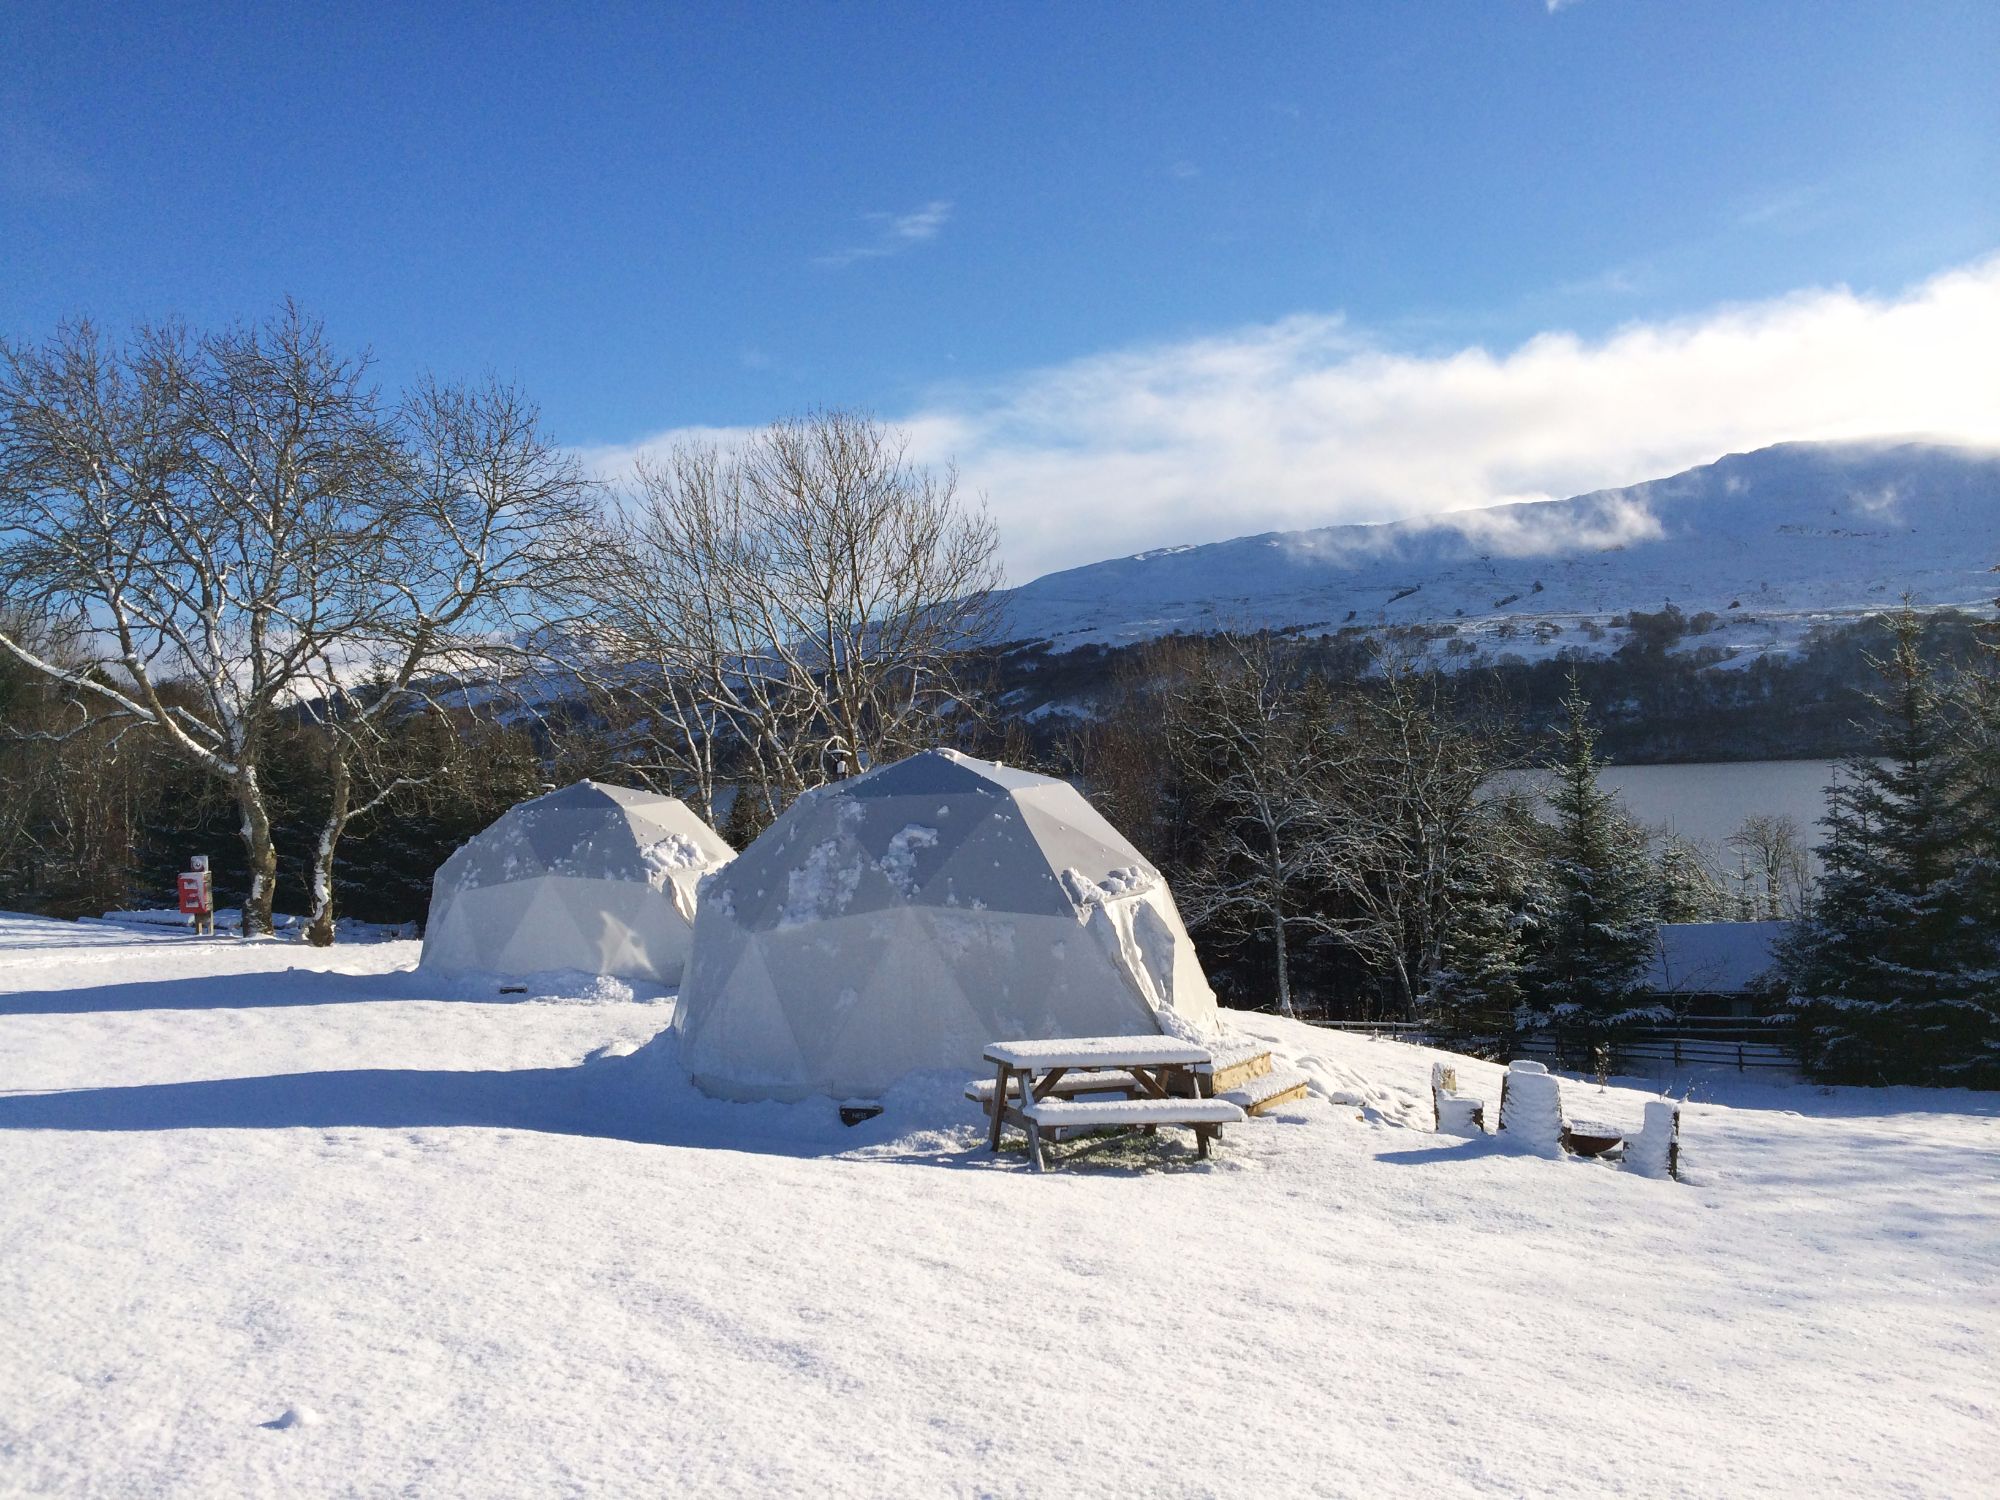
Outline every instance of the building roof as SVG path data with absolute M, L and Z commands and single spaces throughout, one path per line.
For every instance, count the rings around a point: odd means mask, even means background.
M 1781 921 L 1661 924 L 1657 949 L 1641 982 L 1643 989 L 1660 994 L 1742 994 L 1754 988 L 1774 964 L 1775 946 L 1792 924 Z

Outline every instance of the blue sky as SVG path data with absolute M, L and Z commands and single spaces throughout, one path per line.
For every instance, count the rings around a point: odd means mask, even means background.
M 1606 483 L 1741 437 L 1734 427 L 1633 413 L 1642 432 L 1535 470 L 1528 452 L 1433 483 L 1386 476 L 1343 488 L 1341 463 L 1272 501 L 1288 464 L 1215 454 L 1178 496 L 1131 472 L 1166 438 L 1123 409 L 1079 425 L 1077 393 L 1124 408 L 1130 391 L 1180 392 L 1204 413 L 1239 402 L 1272 442 L 1341 413 L 1269 405 L 1337 376 L 1353 390 L 1371 366 L 1436 383 L 1483 356 L 1519 389 L 1523 348 L 1566 334 L 1607 359 L 1638 330 L 1785 313 L 1813 295 L 1895 321 L 1936 277 L 1972 269 L 1975 325 L 2000 277 L 2000 5 L 1673 0 L 1465 0 L 1345 5 L 79 6 L 12 0 L 0 22 L 0 333 L 34 336 L 68 313 L 220 321 L 296 296 L 398 381 L 419 368 L 519 379 L 566 440 L 615 452 L 676 428 L 741 426 L 815 404 L 860 406 L 912 425 L 925 456 L 955 456 L 1000 514 L 1018 574 L 1123 548 Z M 1843 386 L 1828 409 L 1772 410 L 1750 437 L 1834 435 L 1913 415 L 1890 391 L 1880 414 Z M 1108 465 L 1054 472 L 1123 423 L 1133 429 Z M 1936 363 L 1902 318 L 1888 338 L 1914 363 Z M 1097 529 L 1074 519 L 1096 497 L 1112 519 Z M 1858 371 L 1884 362 L 1871 344 L 1847 350 Z

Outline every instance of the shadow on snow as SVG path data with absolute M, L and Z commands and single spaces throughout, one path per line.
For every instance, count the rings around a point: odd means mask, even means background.
M 70 989 L 22 991 L 0 995 L 0 1015 L 62 1015 L 145 1011 L 273 1008 L 415 998 L 392 982 L 401 976 L 292 970 L 283 972 L 128 981 Z
M 487 1070 L 353 1069 L 0 1095 L 0 1130 L 136 1132 L 230 1129 L 499 1129 L 806 1158 L 838 1156 L 952 1167 L 990 1165 L 983 1129 L 959 1093 L 964 1075 L 917 1075 L 889 1094 L 883 1115 L 850 1128 L 841 1123 L 835 1101 L 821 1097 L 794 1104 L 724 1102 L 700 1094 L 680 1071 L 671 1033 L 625 1056 L 598 1055 L 572 1066 Z M 1193 1155 L 1165 1145 L 1131 1161 L 1111 1143 L 1077 1142 L 1062 1148 L 1065 1165 L 1111 1173 L 1191 1165 Z M 1015 1170 L 1027 1170 L 1023 1152 L 1005 1151 L 1000 1159 Z
M 840 1122 L 836 1101 L 821 1097 L 793 1104 L 724 1102 L 699 1093 L 680 1070 L 672 1033 L 625 1055 L 598 1055 L 572 1066 L 485 1070 L 354 1069 L 0 1095 L 0 1130 L 123 1132 L 231 1129 L 499 1129 L 804 1158 L 832 1157 L 950 1167 L 992 1166 L 983 1126 L 961 1094 L 964 1074 L 916 1074 L 888 1094 L 883 1115 L 849 1128 Z M 1208 1170 L 1177 1142 L 1088 1139 L 1057 1148 L 1065 1170 L 1125 1176 L 1157 1169 Z M 1012 1170 L 1027 1171 L 1025 1152 L 1013 1138 L 998 1160 Z
M 366 974 L 290 968 L 285 971 L 125 981 L 67 989 L 0 992 L 0 1016 L 69 1015 L 167 1010 L 263 1009 L 382 1002 L 430 1001 L 444 1003 L 512 1004 L 540 1000 L 566 1001 L 589 995 L 594 976 L 558 972 L 515 979 L 494 975 L 443 973 L 413 968 Z M 632 999 L 655 1000 L 670 993 L 657 986 L 634 984 Z M 503 994 L 502 985 L 521 990 Z

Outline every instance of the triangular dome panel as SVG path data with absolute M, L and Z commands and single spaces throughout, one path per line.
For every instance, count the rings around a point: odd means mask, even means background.
M 705 1017 L 696 1028 L 683 1028 L 683 1060 L 697 1080 L 714 1091 L 727 1092 L 732 1085 L 749 1097 L 782 1097 L 787 1087 L 803 1070 L 803 1059 L 776 996 L 776 991 L 758 950 L 752 944 L 732 968 L 731 988 L 734 1004 Z M 676 1027 L 682 1027 L 677 1007 Z

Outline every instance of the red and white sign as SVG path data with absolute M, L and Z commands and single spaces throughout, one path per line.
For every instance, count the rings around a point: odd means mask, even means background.
M 178 910 L 182 913 L 192 915 L 207 914 L 212 908 L 210 877 L 207 871 L 188 871 L 177 876 Z

